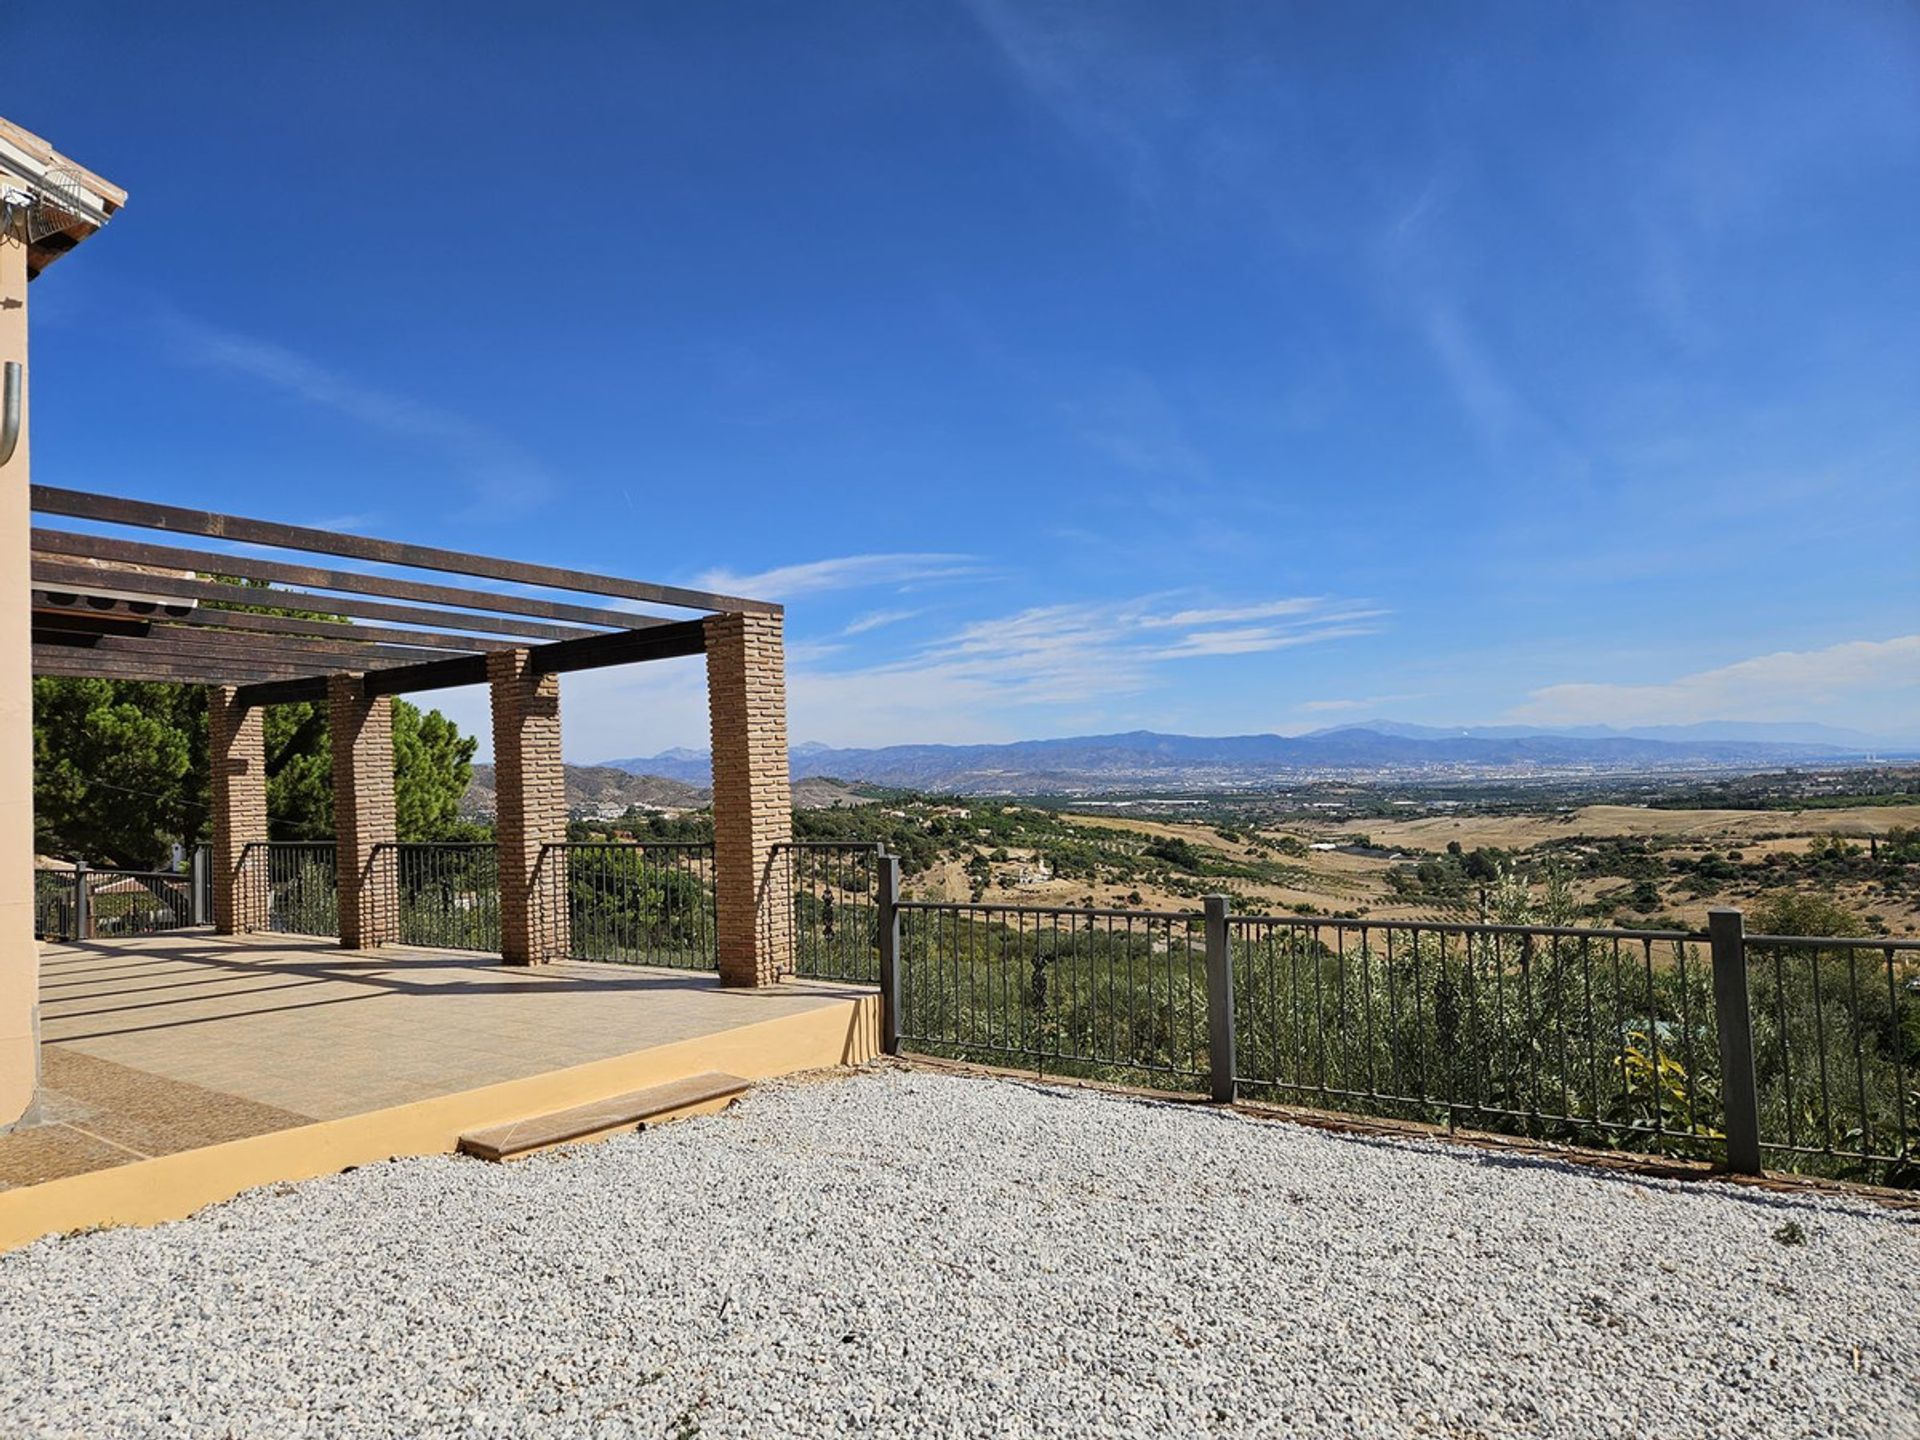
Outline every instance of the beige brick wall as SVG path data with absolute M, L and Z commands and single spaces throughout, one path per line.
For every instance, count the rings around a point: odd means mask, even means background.
M 528 669 L 528 651 L 519 649 L 488 653 L 494 747 L 503 961 L 528 966 L 567 956 L 569 945 L 565 867 L 562 853 L 541 866 L 541 846 L 566 842 L 567 814 L 562 761 L 559 678 L 555 675 L 534 676 Z
M 785 856 L 775 856 L 774 847 L 791 841 L 791 809 L 782 616 L 762 613 L 729 613 L 708 617 L 705 624 L 712 745 L 718 963 L 723 984 L 755 987 L 773 983 L 793 969 L 792 898 Z
M 344 948 L 373 948 L 398 939 L 397 855 L 390 847 L 397 837 L 391 698 L 365 696 L 362 676 L 352 674 L 329 676 L 328 690 L 340 936 Z
M 266 765 L 263 711 L 235 703 L 236 687 L 224 686 L 209 690 L 209 754 L 212 784 L 214 926 L 219 934 L 245 934 L 261 926 L 268 902 L 267 859 L 264 850 L 249 851 L 248 845 L 264 845 L 267 839 Z

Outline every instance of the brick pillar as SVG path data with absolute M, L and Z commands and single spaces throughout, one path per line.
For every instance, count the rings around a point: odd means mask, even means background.
M 345 948 L 364 949 L 391 943 L 398 938 L 397 856 L 390 846 L 397 838 L 391 698 L 366 696 L 360 674 L 330 675 L 328 685 L 340 940 Z
M 559 676 L 532 674 L 527 650 L 490 651 L 487 662 L 491 693 L 497 811 L 496 815 L 503 961 L 513 965 L 532 965 L 567 956 L 569 945 L 565 868 L 557 857 L 541 868 L 541 846 L 567 840 L 567 813 L 562 762 Z
M 793 969 L 791 884 L 785 857 L 774 857 L 774 846 L 791 841 L 791 801 L 786 714 L 782 616 L 758 612 L 717 614 L 704 621 L 711 725 L 718 960 L 722 984 L 738 986 L 770 985 Z
M 209 752 L 212 775 L 212 808 L 215 930 L 221 934 L 245 934 L 261 926 L 268 901 L 267 860 L 263 850 L 249 850 L 248 846 L 267 842 L 266 765 L 263 711 L 237 703 L 235 686 L 212 687 L 208 695 Z

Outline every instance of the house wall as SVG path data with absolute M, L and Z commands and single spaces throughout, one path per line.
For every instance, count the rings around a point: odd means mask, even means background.
M 32 1104 L 38 1073 L 38 950 L 34 935 L 33 878 L 33 792 L 30 611 L 24 602 L 30 585 L 29 434 L 25 419 L 12 461 L 0 473 L 0 593 L 13 599 L 0 607 L 0 1129 L 19 1121 Z M 25 244 L 0 238 L 0 361 L 13 360 L 25 366 L 27 359 L 27 254 Z M 31 391 L 30 371 L 22 391 Z

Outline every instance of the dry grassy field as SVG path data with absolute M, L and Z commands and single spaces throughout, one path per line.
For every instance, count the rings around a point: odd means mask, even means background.
M 1920 804 L 1783 811 L 1735 810 L 1675 810 L 1613 805 L 1591 805 L 1557 814 L 1436 816 L 1413 820 L 1370 823 L 1364 827 L 1378 845 L 1439 850 L 1455 839 L 1468 848 L 1483 846 L 1514 850 L 1570 837 L 1642 837 L 1667 840 L 1752 841 L 1769 834 L 1808 838 L 1821 834 L 1854 838 L 1883 837 L 1892 829 L 1920 827 Z
M 1662 868 L 1652 915 L 1704 928 L 1708 909 L 1721 904 L 1749 905 L 1777 888 L 1814 890 L 1845 905 L 1887 933 L 1920 934 L 1920 903 L 1871 883 L 1839 877 L 1810 877 L 1795 867 L 1763 868 L 1769 854 L 1797 858 L 1830 835 L 1864 843 L 1897 828 L 1920 827 L 1920 805 L 1774 811 L 1738 810 L 1665 810 L 1616 805 L 1593 805 L 1556 813 L 1446 816 L 1334 824 L 1308 821 L 1221 832 L 1212 823 L 1134 819 L 1106 813 L 1072 813 L 1069 818 L 1083 831 L 1111 834 L 1117 844 L 1184 841 L 1207 859 L 1284 870 L 1280 879 L 1223 878 L 1206 885 L 1233 895 L 1244 908 L 1274 912 L 1355 914 L 1378 919 L 1471 921 L 1479 916 L 1477 886 L 1457 896 L 1407 895 L 1394 883 L 1393 874 L 1450 846 L 1503 851 L 1522 867 L 1549 855 L 1579 857 L 1594 848 L 1578 842 L 1646 841 Z M 1186 912 L 1198 907 L 1191 882 L 1177 876 L 1091 881 L 1083 877 L 1037 879 L 1038 850 L 1007 847 L 988 901 L 1066 907 L 1086 904 Z M 964 900 L 976 888 L 963 856 L 946 859 L 915 879 L 913 890 L 925 898 Z M 1745 868 L 1722 889 L 1703 888 L 1669 869 L 1675 864 L 1716 855 Z M 1574 898 L 1583 905 L 1606 906 L 1625 886 L 1617 874 L 1579 874 L 1571 881 Z M 1360 855 L 1310 847 L 1363 836 L 1382 854 Z M 1618 913 L 1618 924 L 1634 921 L 1632 914 Z

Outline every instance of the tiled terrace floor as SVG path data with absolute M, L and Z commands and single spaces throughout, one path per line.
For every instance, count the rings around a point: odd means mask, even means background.
M 43 1123 L 0 1136 L 0 1189 L 323 1120 L 357 1114 L 709 1035 L 831 1003 L 855 992 L 833 985 L 792 981 L 771 992 L 723 990 L 712 975 L 578 962 L 527 969 L 504 968 L 494 957 L 401 948 L 349 953 L 330 940 L 282 936 L 228 939 L 192 932 L 133 940 L 42 947 Z

